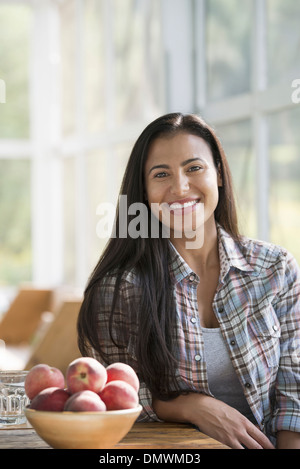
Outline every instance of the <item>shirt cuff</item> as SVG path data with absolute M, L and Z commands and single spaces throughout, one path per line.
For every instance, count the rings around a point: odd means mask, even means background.
M 163 422 L 163 420 L 159 419 L 154 410 L 152 406 L 152 395 L 148 388 L 146 387 L 144 383 L 140 383 L 139 396 L 139 401 L 143 408 L 137 420 L 139 422 L 152 421 Z
M 271 425 L 271 430 L 274 435 L 280 431 L 289 431 L 296 432 L 300 433 L 300 410 L 291 409 L 287 409 L 283 410 L 278 409 L 276 410 L 270 423 Z

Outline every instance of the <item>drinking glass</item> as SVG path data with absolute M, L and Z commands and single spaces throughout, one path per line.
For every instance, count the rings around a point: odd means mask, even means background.
M 11 370 L 7 370 L 3 371 L 0 371 L 0 426 L 21 424 L 26 422 L 26 418 L 24 413 L 24 409 L 30 402 L 26 394 L 24 385 L 26 376 L 29 371 Z

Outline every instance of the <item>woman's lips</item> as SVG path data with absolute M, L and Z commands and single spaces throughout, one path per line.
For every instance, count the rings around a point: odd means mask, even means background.
M 170 204 L 169 203 L 170 210 L 184 209 L 188 207 L 192 206 L 198 203 L 199 201 L 199 199 L 194 199 L 192 200 L 185 201 L 179 202 L 174 202 Z
M 188 199 L 190 200 L 185 200 L 173 202 L 171 204 L 167 204 L 169 205 L 169 211 L 174 214 L 187 214 L 192 212 L 200 201 L 200 199 Z

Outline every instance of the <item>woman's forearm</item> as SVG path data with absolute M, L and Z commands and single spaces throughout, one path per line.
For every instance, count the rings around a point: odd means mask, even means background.
M 166 401 L 162 401 L 155 398 L 152 403 L 153 408 L 158 417 L 163 420 L 176 422 L 187 423 L 192 423 L 197 424 L 197 418 L 195 418 L 195 408 L 199 408 L 202 400 L 209 397 L 202 394 L 192 393 L 187 393 L 179 396 L 173 399 Z
M 277 434 L 277 449 L 300 449 L 300 433 L 293 432 L 289 431 L 279 431 Z
M 184 423 L 190 423 L 196 425 L 202 432 L 232 448 L 239 449 L 246 447 L 250 449 L 259 449 L 263 448 L 270 449 L 275 449 L 268 439 L 258 428 L 239 412 L 225 403 L 205 394 L 195 393 L 188 393 L 168 401 L 163 401 L 154 399 L 152 403 L 153 408 L 156 414 L 161 420 Z

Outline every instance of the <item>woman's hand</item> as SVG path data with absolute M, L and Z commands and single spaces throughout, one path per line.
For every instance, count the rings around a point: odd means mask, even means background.
M 234 449 L 242 449 L 245 447 L 248 449 L 274 449 L 274 447 L 267 437 L 257 427 L 238 411 L 221 401 L 202 394 L 203 398 L 199 404 L 199 416 L 197 416 L 198 426 L 200 430 L 204 433 Z
M 238 411 L 221 401 L 207 395 L 195 393 L 190 393 L 178 397 L 169 401 L 154 400 L 153 405 L 158 417 L 164 420 L 192 423 L 198 427 L 200 431 L 213 438 L 234 449 L 273 449 L 274 447 L 267 437 L 251 422 Z

